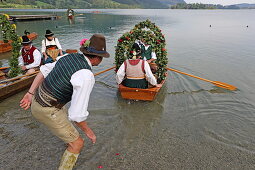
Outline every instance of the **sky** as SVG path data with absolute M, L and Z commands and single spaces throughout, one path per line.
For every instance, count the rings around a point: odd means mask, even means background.
M 185 0 L 186 3 L 197 3 L 210 4 L 214 4 L 229 5 L 235 4 L 246 3 L 255 4 L 255 0 Z

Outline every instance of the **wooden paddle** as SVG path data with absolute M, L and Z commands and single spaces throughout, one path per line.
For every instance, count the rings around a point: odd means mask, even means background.
M 30 74 L 27 74 L 20 76 L 9 79 L 1 81 L 0 80 L 0 84 L 5 83 L 12 81 L 17 80 L 21 78 L 26 77 L 39 73 L 39 71 L 37 71 Z
M 115 66 L 114 66 L 110 68 L 100 72 L 94 74 L 94 76 L 96 76 L 103 73 L 111 70 L 115 68 Z
M 234 86 L 229 84 L 217 81 L 214 81 L 202 78 L 197 76 L 182 72 L 178 70 L 172 68 L 168 68 L 166 69 L 172 71 L 182 74 L 195 78 L 205 81 L 209 82 L 215 85 L 216 86 L 230 90 L 237 90 L 237 87 Z

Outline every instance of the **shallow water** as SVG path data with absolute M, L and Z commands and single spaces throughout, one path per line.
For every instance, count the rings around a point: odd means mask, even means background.
M 255 10 L 104 10 L 99 14 L 92 14 L 90 10 L 76 10 L 80 15 L 75 18 L 75 22 L 71 23 L 67 20 L 64 12 L 60 10 L 54 10 L 57 14 L 62 16 L 61 20 L 51 21 L 16 22 L 19 34 L 26 30 L 39 33 L 39 38 L 33 42 L 35 46 L 40 47 L 46 29 L 51 29 L 59 39 L 64 49 L 71 48 L 78 49 L 80 38 L 88 38 L 94 33 L 101 33 L 105 35 L 107 40 L 107 49 L 111 55 L 111 59 L 105 59 L 99 67 L 94 68 L 93 72 L 101 71 L 112 66 L 114 62 L 114 47 L 122 34 L 132 29 L 135 24 L 146 19 L 150 19 L 160 27 L 166 38 L 169 62 L 170 67 L 211 80 L 225 82 L 237 86 L 238 91 L 229 91 L 216 87 L 209 83 L 170 71 L 166 83 L 154 102 L 130 101 L 122 99 L 118 93 L 113 70 L 96 77 L 96 83 L 92 93 L 89 105 L 90 116 L 87 121 L 97 135 L 97 143 L 93 146 L 86 137 L 86 145 L 80 156 L 75 169 L 97 169 L 101 166 L 105 169 L 158 169 L 162 170 L 175 169 L 255 169 L 255 131 L 255 104 L 254 89 L 255 35 Z M 29 111 L 24 111 L 19 108 L 19 101 L 26 92 L 22 92 L 5 100 L 0 103 L 0 169 L 56 169 L 65 147 L 62 141 L 55 137 L 42 125 L 34 120 Z M 32 11 L 18 11 L 8 10 L 8 14 L 37 14 L 54 13 L 50 10 Z M 0 60 L 6 67 L 9 54 L 1 55 Z

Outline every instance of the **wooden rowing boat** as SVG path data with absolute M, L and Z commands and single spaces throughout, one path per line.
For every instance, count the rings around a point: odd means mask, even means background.
M 163 85 L 160 87 L 154 87 L 146 89 L 134 88 L 130 88 L 125 86 L 121 84 L 120 83 L 118 90 L 119 88 L 120 95 L 121 93 L 122 98 L 126 99 L 135 100 L 149 101 L 153 101 L 156 97 L 156 96 L 162 87 L 165 82 L 165 80 L 164 80 L 159 84 Z
M 28 75 L 23 75 L 12 78 L 6 79 L 4 72 L 6 72 L 7 69 L 9 69 L 9 67 L 4 67 L 0 68 L 0 101 L 1 101 L 19 92 L 28 88 L 32 83 L 38 72 L 33 73 Z M 79 51 L 72 49 L 71 49 L 67 49 L 66 52 L 69 53 L 75 53 Z
M 29 87 L 32 83 L 34 79 L 37 74 L 35 73 L 33 74 L 32 74 L 24 76 L 18 76 L 12 79 L 12 81 L 8 81 L 8 79 L 5 81 L 4 80 L 0 81 L 0 95 L 0 101 L 9 97 Z M 1 82 L 5 82 L 4 83 L 1 83 Z
M 2 53 L 7 52 L 12 50 L 12 46 L 11 45 L 12 41 L 10 40 L 6 43 L 4 43 L 1 39 L 0 41 L 0 53 Z M 30 40 L 33 40 L 37 38 L 38 36 L 38 34 L 34 32 L 32 33 L 31 33 L 27 35 Z

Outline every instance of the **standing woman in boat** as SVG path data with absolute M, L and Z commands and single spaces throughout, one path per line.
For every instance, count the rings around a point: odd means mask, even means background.
M 41 50 L 44 57 L 44 63 L 51 63 L 55 61 L 58 56 L 62 56 L 63 55 L 62 48 L 59 42 L 58 38 L 52 36 L 55 34 L 49 30 L 46 30 L 45 38 L 46 39 L 42 40 L 42 48 Z
M 24 72 L 26 72 L 26 74 L 29 74 L 34 72 L 38 70 L 41 63 L 41 54 L 37 48 L 32 45 L 32 41 L 25 35 L 26 36 L 22 36 L 22 44 L 21 55 L 18 60 L 19 60 L 19 65 Z
M 161 85 L 158 85 L 156 79 L 151 71 L 149 64 L 145 61 L 141 59 L 141 49 L 137 43 L 134 43 L 131 51 L 130 54 L 132 57 L 131 59 L 128 59 L 122 64 L 117 72 L 116 79 L 118 84 L 122 84 L 127 87 L 134 88 L 148 89 L 148 81 L 151 85 L 159 87 Z

